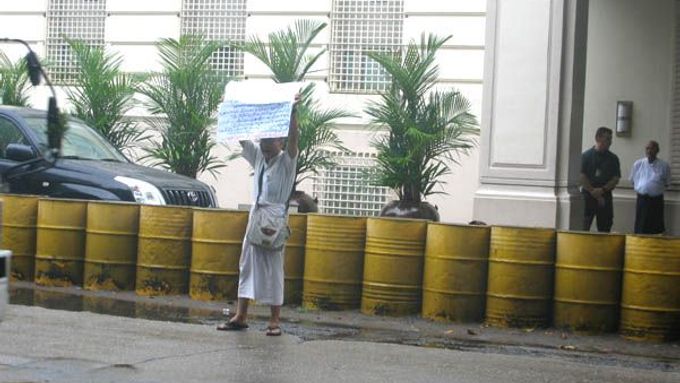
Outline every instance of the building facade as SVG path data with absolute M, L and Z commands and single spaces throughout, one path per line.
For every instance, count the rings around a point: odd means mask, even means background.
M 665 194 L 667 226 L 671 234 L 680 235 L 680 201 L 678 191 L 680 184 L 680 132 L 678 106 L 678 34 L 680 3 L 675 0 L 638 1 L 634 0 L 489 0 L 487 11 L 487 29 L 484 96 L 480 158 L 480 185 L 475 197 L 475 218 L 491 223 L 581 229 L 583 207 L 578 185 L 581 152 L 594 144 L 594 132 L 600 125 L 616 129 L 618 101 L 629 101 L 633 104 L 631 129 L 628 133 L 615 135 L 611 149 L 620 158 L 622 179 L 614 194 L 614 232 L 632 232 L 635 212 L 635 194 L 628 179 L 633 161 L 644 156 L 645 143 L 653 139 L 661 143 L 660 157 L 670 162 L 674 176 L 671 190 Z
M 580 229 L 582 206 L 578 185 L 581 152 L 593 145 L 595 131 L 600 125 L 616 129 L 616 109 L 618 101 L 632 101 L 631 132 L 615 136 L 612 150 L 621 158 L 622 180 L 615 192 L 615 231 L 629 232 L 633 229 L 635 195 L 627 179 L 633 162 L 644 155 L 644 144 L 652 138 L 661 143 L 660 157 L 672 163 L 674 183 L 666 194 L 667 226 L 671 234 L 680 235 L 680 42 L 680 1 L 676 0 L 292 0 L 284 2 L 269 0 L 27 0 L 0 2 L 0 36 L 27 39 L 37 52 L 55 64 L 52 74 L 66 83 L 73 70 L 63 45 L 63 34 L 79 38 L 122 55 L 127 72 L 145 72 L 159 69 L 155 44 L 161 38 L 178 38 L 181 33 L 203 32 L 208 38 L 242 40 L 254 34 L 265 39 L 269 32 L 284 28 L 302 17 L 329 23 L 312 48 L 328 50 L 312 70 L 311 79 L 324 89 L 322 103 L 354 112 L 358 117 L 341 120 L 336 129 L 351 153 L 339 155 L 342 166 L 326 171 L 302 185 L 302 189 L 320 198 L 320 206 L 329 213 L 364 214 L 374 212 L 388 196 L 384 191 L 364 188 L 357 180 L 362 169 L 371 164 L 371 134 L 363 109 L 386 84 L 378 68 L 358 52 L 370 48 L 393 47 L 418 38 L 423 31 L 453 36 L 439 54 L 440 87 L 456 87 L 473 102 L 473 111 L 481 120 L 480 146 L 445 179 L 444 194 L 429 199 L 439 207 L 443 222 L 466 222 L 474 218 L 488 223 Z M 215 178 L 205 174 L 202 179 L 215 187 L 222 207 L 234 208 L 250 202 L 250 171 L 243 161 L 235 160 Z M 252 57 L 224 49 L 215 56 L 215 64 L 239 78 L 268 78 L 267 68 Z M 47 91 L 40 86 L 33 92 L 33 105 L 45 103 Z M 11 58 L 25 54 L 21 46 L 0 45 Z M 217 154 L 226 157 L 231 148 L 220 147 Z M 144 108 L 136 108 L 132 117 L 144 116 Z
M 162 38 L 177 38 L 183 33 L 200 33 L 211 39 L 241 41 L 255 34 L 266 41 L 268 33 L 285 28 L 299 19 L 312 19 L 328 23 L 328 27 L 314 40 L 313 50 L 328 49 L 307 76 L 318 84 L 323 105 L 342 108 L 358 116 L 340 120 L 336 130 L 351 153 L 337 153 L 341 166 L 323 171 L 303 184 L 301 189 L 318 198 L 324 212 L 348 214 L 375 214 L 391 195 L 389 191 L 373 188 L 358 180 L 364 167 L 370 166 L 372 149 L 369 142 L 373 132 L 362 109 L 388 84 L 377 66 L 361 53 L 368 49 L 387 49 L 403 45 L 427 32 L 453 36 L 440 51 L 440 87 L 456 87 L 472 101 L 474 114 L 480 117 L 481 109 L 486 0 L 455 0 L 443 2 L 434 0 L 201 0 L 26 0 L 0 2 L 0 36 L 27 39 L 37 53 L 53 64 L 49 74 L 66 87 L 75 70 L 62 36 L 77 38 L 123 56 L 123 69 L 130 72 L 146 72 L 160 69 L 155 44 Z M 463 159 L 446 180 L 445 195 L 438 195 L 429 200 L 438 206 L 443 220 L 465 222 L 472 217 L 473 199 L 477 184 L 477 151 Z M 200 178 L 215 187 L 220 205 L 231 209 L 251 202 L 250 170 L 244 161 L 234 160 L 215 178 L 206 174 Z M 268 69 L 251 56 L 224 48 L 214 58 L 214 64 L 234 77 L 254 79 L 269 77 Z M 0 45 L 1 49 L 14 59 L 26 53 L 22 46 Z M 39 87 L 32 96 L 33 104 L 41 109 L 46 100 L 46 90 Z M 145 116 L 144 107 L 135 108 L 132 118 Z M 220 146 L 217 154 L 226 158 L 231 148 Z M 67 100 L 62 96 L 60 103 L 65 106 Z

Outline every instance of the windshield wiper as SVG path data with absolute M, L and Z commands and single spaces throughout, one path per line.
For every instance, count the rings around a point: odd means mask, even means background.
M 114 158 L 103 158 L 105 159 L 100 159 L 101 161 L 110 162 L 119 162 L 117 163 L 123 162 L 119 160 Z
M 62 159 L 67 159 L 84 160 L 93 160 L 92 158 L 88 158 L 75 155 L 69 155 L 65 156 L 60 156 L 57 158 Z

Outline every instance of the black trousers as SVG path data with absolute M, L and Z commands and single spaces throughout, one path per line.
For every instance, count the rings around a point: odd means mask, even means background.
M 584 191 L 582 193 L 584 198 L 585 204 L 583 230 L 589 231 L 592 224 L 593 219 L 597 218 L 597 230 L 600 232 L 610 232 L 613 222 L 613 198 L 611 192 L 607 192 L 603 196 L 605 202 L 603 206 L 600 206 L 597 200 L 591 196 L 588 192 Z
M 635 226 L 635 234 L 659 234 L 665 232 L 664 215 L 664 200 L 663 195 L 653 197 L 648 195 L 637 194 Z

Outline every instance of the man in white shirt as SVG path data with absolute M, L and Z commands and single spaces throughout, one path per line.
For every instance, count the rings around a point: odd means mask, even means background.
M 663 194 L 665 189 L 670 183 L 671 177 L 669 164 L 657 157 L 659 150 L 659 146 L 658 142 L 651 140 L 646 147 L 646 157 L 638 160 L 634 163 L 629 179 L 632 183 L 637 194 L 635 229 L 635 234 L 659 234 L 665 232 L 664 215 L 664 201 Z

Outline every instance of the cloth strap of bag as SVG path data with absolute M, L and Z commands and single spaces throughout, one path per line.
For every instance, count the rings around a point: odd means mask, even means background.
M 263 175 L 265 171 L 266 159 L 265 159 L 262 165 L 262 166 L 258 179 L 258 194 L 255 202 L 256 206 L 259 202 L 259 199 L 261 195 L 262 191 Z M 285 212 L 287 214 L 289 206 L 290 199 L 290 195 L 286 200 L 284 213 Z M 291 195 L 295 186 L 293 184 L 293 188 L 291 191 Z

